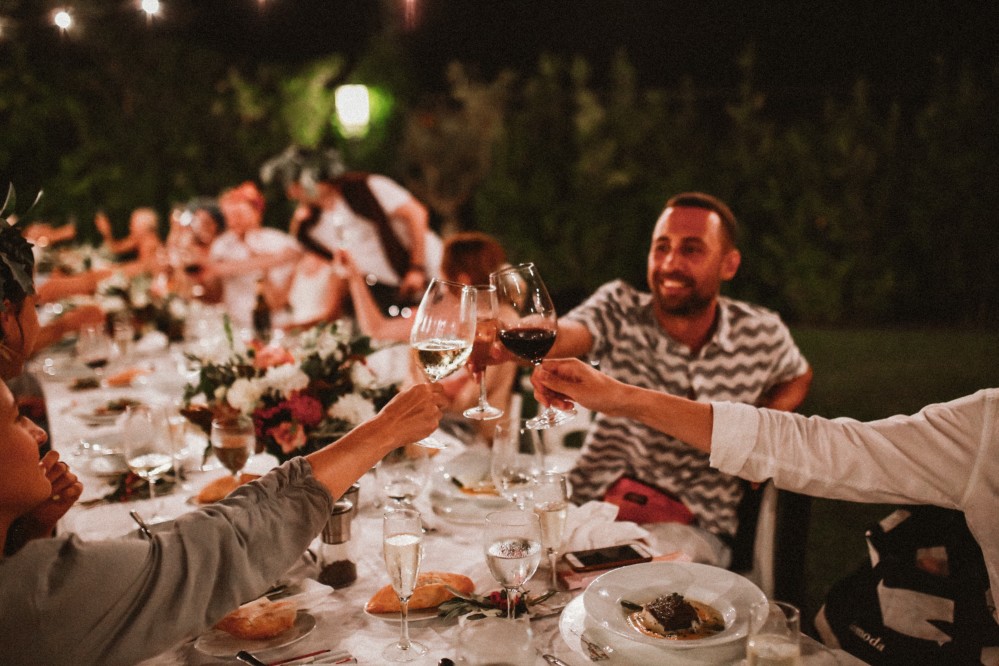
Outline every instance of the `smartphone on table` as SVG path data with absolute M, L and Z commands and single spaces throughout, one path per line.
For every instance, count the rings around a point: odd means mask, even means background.
M 602 548 L 569 552 L 563 556 L 573 570 L 579 572 L 592 571 L 651 561 L 653 556 L 644 546 L 638 543 L 631 543 Z

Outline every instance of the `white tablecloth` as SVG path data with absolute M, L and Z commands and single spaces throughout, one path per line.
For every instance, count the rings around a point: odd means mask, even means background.
M 316 617 L 316 627 L 308 636 L 292 645 L 261 655 L 268 662 L 326 648 L 349 650 L 361 664 L 382 664 L 381 649 L 399 636 L 399 623 L 369 616 L 362 611 L 368 598 L 388 581 L 381 555 L 381 516 L 373 474 L 361 478 L 360 508 L 352 526 L 352 548 L 357 558 L 358 581 L 345 589 L 332 590 L 312 580 L 302 608 Z M 64 373 L 53 377 L 40 373 L 47 401 L 53 445 L 84 480 L 87 487 L 84 499 L 100 498 L 112 489 L 101 478 L 88 474 L 93 458 L 79 442 L 114 442 L 115 426 L 93 428 L 84 424 L 74 415 L 94 400 L 127 397 L 166 404 L 176 404 L 184 383 L 175 355 L 164 353 L 143 359 L 156 371 L 135 387 L 84 392 L 70 391 Z M 76 532 L 85 539 L 136 537 L 128 511 L 135 508 L 142 516 L 168 519 L 195 508 L 189 500 L 204 483 L 227 472 L 220 468 L 193 474 L 185 484 L 163 498 L 72 508 L 59 528 Z M 428 515 L 427 523 L 434 528 L 426 534 L 422 570 L 454 571 L 471 577 L 479 594 L 498 588 L 487 569 L 480 544 L 480 525 L 458 523 Z M 446 656 L 458 662 L 457 621 L 434 619 L 410 624 L 411 637 L 429 647 L 428 655 L 413 663 L 430 666 Z M 532 620 L 538 664 L 544 664 L 541 653 L 554 654 L 573 666 L 589 663 L 577 642 L 570 646 L 560 635 L 558 615 Z M 153 665 L 236 663 L 234 658 L 211 657 L 198 651 L 190 640 L 144 664 Z M 736 663 L 741 659 L 742 645 L 738 643 L 722 661 L 716 654 L 707 662 L 695 650 L 669 651 L 669 663 Z M 846 654 L 826 651 L 807 638 L 805 664 L 852 663 Z M 319 567 L 305 556 L 293 575 L 315 577 Z M 254 456 L 247 471 L 265 471 L 276 462 L 269 456 Z M 441 463 L 463 447 L 459 441 L 434 460 Z M 203 435 L 190 435 L 193 455 L 204 442 Z M 534 584 L 543 588 L 546 574 L 540 569 Z M 417 502 L 429 514 L 429 500 L 425 496 Z M 621 658 L 602 663 L 629 663 Z

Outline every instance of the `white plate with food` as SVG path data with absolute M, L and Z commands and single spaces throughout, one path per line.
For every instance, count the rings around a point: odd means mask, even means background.
M 298 611 L 293 625 L 285 631 L 270 639 L 250 639 L 240 638 L 219 629 L 213 629 L 203 634 L 195 641 L 194 646 L 198 651 L 211 656 L 222 657 L 231 657 L 241 650 L 245 650 L 255 654 L 266 651 L 284 647 L 303 639 L 313 631 L 316 625 L 316 618 L 306 611 Z
M 460 522 L 482 522 L 487 512 L 510 507 L 510 502 L 501 496 L 493 486 L 490 473 L 490 459 L 488 451 L 478 450 L 467 450 L 458 454 L 435 470 L 432 479 L 430 497 L 435 513 L 444 517 Z
M 605 573 L 592 582 L 584 592 L 583 599 L 587 619 L 606 630 L 631 641 L 667 649 L 687 649 L 719 645 L 743 638 L 748 634 L 751 606 L 767 599 L 762 591 L 745 577 L 718 567 L 688 562 L 650 562 L 623 567 Z
M 87 425 L 96 427 L 114 425 L 130 406 L 144 404 L 140 400 L 129 397 L 108 398 L 84 402 L 74 411 L 74 415 L 82 422 Z

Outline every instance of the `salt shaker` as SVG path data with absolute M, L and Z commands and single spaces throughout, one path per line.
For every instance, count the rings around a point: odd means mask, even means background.
M 348 500 L 342 499 L 335 502 L 330 516 L 321 534 L 319 558 L 322 568 L 318 577 L 318 581 L 336 589 L 350 586 L 357 579 L 356 559 L 352 545 L 350 528 L 354 504 Z

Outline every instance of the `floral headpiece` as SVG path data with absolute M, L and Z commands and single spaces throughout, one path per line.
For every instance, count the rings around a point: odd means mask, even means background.
M 0 209 L 0 312 L 4 307 L 3 303 L 12 296 L 18 300 L 24 296 L 35 293 L 33 278 L 34 266 L 34 257 L 31 243 L 26 240 L 17 222 L 10 222 L 8 218 L 13 216 L 15 197 L 13 185 L 10 185 L 6 199 Z

